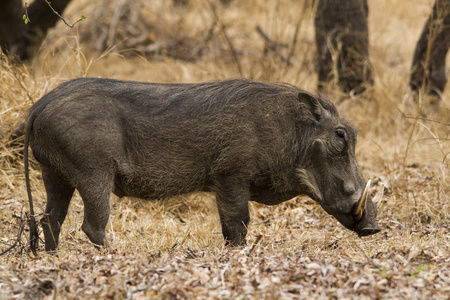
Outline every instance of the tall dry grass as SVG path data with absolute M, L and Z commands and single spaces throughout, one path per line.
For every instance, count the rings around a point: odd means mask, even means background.
M 69 6 L 65 16 L 70 20 L 82 14 L 87 17 L 73 30 L 61 24 L 51 31 L 35 59 L 25 63 L 17 63 L 2 55 L 0 61 L 0 238 L 4 249 L 14 241 L 24 212 L 28 210 L 23 171 L 22 148 L 9 139 L 18 124 L 24 121 L 27 109 L 43 95 L 64 81 L 76 77 L 97 76 L 131 80 L 166 82 L 196 82 L 246 76 L 256 80 L 289 82 L 311 91 L 315 91 L 313 10 L 301 1 L 234 1 L 227 7 L 213 1 L 193 1 L 189 7 L 173 7 L 170 1 L 99 1 L 76 0 Z M 379 205 L 379 218 L 383 231 L 378 235 L 361 239 L 345 229 L 310 199 L 301 197 L 274 207 L 251 204 L 251 219 L 248 238 L 252 244 L 258 235 L 264 235 L 255 252 L 276 256 L 279 252 L 288 257 L 299 255 L 315 261 L 340 259 L 372 261 L 379 259 L 384 271 L 394 270 L 396 265 L 390 254 L 408 258 L 411 249 L 427 250 L 435 260 L 434 264 L 444 263 L 450 250 L 450 194 L 449 87 L 443 92 L 443 100 L 438 111 L 427 108 L 422 98 L 417 103 L 408 87 L 409 73 L 414 48 L 433 1 L 399 1 L 378 0 L 369 2 L 370 59 L 374 70 L 374 84 L 363 96 L 351 97 L 334 90 L 328 91 L 343 115 L 359 129 L 357 155 L 364 177 L 374 182 L 373 195 L 379 191 L 385 193 Z M 223 241 L 213 196 L 206 194 L 195 194 L 156 202 L 112 197 L 110 219 L 106 231 L 116 254 L 124 256 L 139 253 L 150 253 L 154 259 L 186 253 L 187 249 L 202 250 L 205 257 L 221 256 Z M 83 211 L 82 201 L 77 193 L 72 201 L 60 240 L 60 261 L 90 257 L 95 250 L 81 230 Z M 38 168 L 35 164 L 30 173 L 37 214 L 44 211 L 46 195 Z M 258 25 L 279 48 L 270 47 L 256 29 Z M 3 265 L 14 262 L 12 254 L 1 259 Z M 129 12 L 134 9 L 132 22 L 117 7 Z M 26 235 L 21 239 L 22 251 L 26 251 Z

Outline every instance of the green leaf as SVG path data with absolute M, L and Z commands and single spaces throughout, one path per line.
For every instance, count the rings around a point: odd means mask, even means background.
M 27 19 L 25 19 L 24 22 L 26 24 L 28 24 L 29 20 Z
M 23 20 L 26 20 L 27 18 L 25 14 L 23 16 Z
M 81 15 L 80 19 L 81 18 L 83 20 L 87 17 L 83 16 L 85 15 Z
M 430 265 L 431 264 L 427 264 L 423 265 L 411 273 L 410 277 L 414 277 L 418 275 L 419 273 L 428 269 Z

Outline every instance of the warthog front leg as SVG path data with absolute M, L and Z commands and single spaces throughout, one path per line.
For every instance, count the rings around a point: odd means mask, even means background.
M 236 246 L 245 245 L 246 241 L 247 227 L 250 219 L 249 212 L 248 203 L 250 196 L 249 185 L 234 177 L 226 177 L 216 181 L 216 200 L 220 217 L 222 228 L 222 233 L 226 242 L 226 245 Z

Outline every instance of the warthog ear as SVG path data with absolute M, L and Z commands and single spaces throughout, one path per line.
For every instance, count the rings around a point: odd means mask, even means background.
M 319 100 L 314 96 L 310 94 L 305 91 L 302 91 L 298 93 L 298 98 L 301 104 L 302 108 L 305 114 L 310 114 L 311 118 L 317 121 L 321 121 L 320 120 L 323 116 L 325 112 L 323 106 L 321 105 Z

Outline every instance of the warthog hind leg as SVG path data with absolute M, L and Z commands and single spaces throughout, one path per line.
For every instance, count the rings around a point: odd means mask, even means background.
M 68 208 L 75 188 L 73 186 L 66 178 L 66 177 L 53 167 L 41 163 L 42 174 L 47 195 L 47 203 L 44 216 L 41 221 L 43 229 L 45 241 L 45 247 L 46 251 L 52 251 L 57 248 L 59 240 L 60 230 L 67 214 Z

